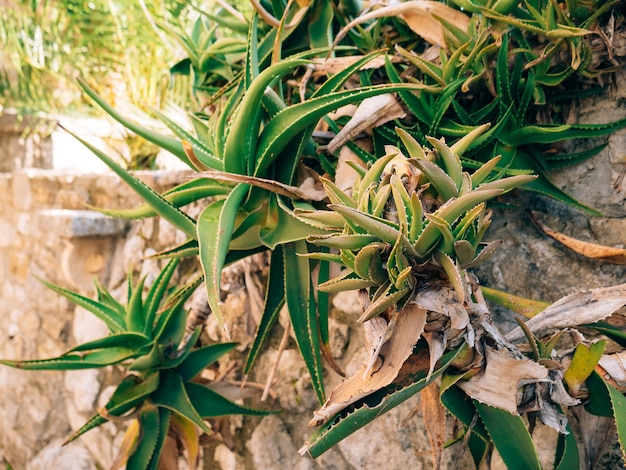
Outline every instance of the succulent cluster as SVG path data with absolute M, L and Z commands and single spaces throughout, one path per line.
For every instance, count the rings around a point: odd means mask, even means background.
M 312 255 L 337 262 L 345 268 L 341 276 L 319 285 L 322 292 L 335 292 L 358 289 L 369 289 L 371 301 L 358 321 L 366 321 L 409 299 L 422 280 L 431 279 L 434 273 L 441 272 L 439 277 L 450 282 L 460 303 L 466 304 L 465 269 L 479 263 L 492 252 L 497 242 L 485 243 L 482 239 L 491 219 L 486 202 L 516 187 L 534 180 L 535 176 L 525 174 L 497 179 L 499 158 L 495 157 L 471 175 L 462 169 L 460 154 L 489 127 L 481 126 L 450 147 L 442 140 L 427 138 L 432 148 L 423 147 L 405 131 L 398 129 L 398 135 L 407 152 L 407 158 L 398 147 L 386 146 L 387 153 L 366 170 L 353 166 L 360 174 L 350 191 L 344 191 L 328 179 L 323 182 L 331 203 L 329 207 L 332 211 L 299 211 L 300 218 L 332 230 L 331 234 L 311 236 L 308 241 L 318 245 L 338 249 L 338 254 Z
M 234 414 L 262 415 L 268 413 L 238 405 L 211 389 L 206 380 L 199 377 L 201 372 L 235 347 L 236 343 L 221 343 L 197 347 L 201 326 L 188 332 L 186 302 L 202 281 L 201 277 L 194 282 L 171 292 L 169 285 L 178 265 L 178 260 L 172 260 L 162 270 L 144 296 L 145 276 L 134 287 L 129 276 L 127 305 L 120 304 L 101 284 L 95 283 L 98 299 L 94 300 L 45 282 L 48 287 L 84 308 L 106 323 L 111 333 L 107 336 L 78 345 L 57 358 L 21 361 L 0 360 L 2 364 L 29 370 L 74 370 L 96 368 L 119 364 L 125 368 L 122 379 L 106 405 L 72 436 L 66 441 L 71 442 L 84 433 L 108 421 L 131 420 L 117 460 L 117 469 L 126 464 L 128 469 L 157 468 L 168 431 L 177 436 L 187 447 L 191 467 L 197 458 L 199 429 L 211 434 L 210 428 L 204 420 Z

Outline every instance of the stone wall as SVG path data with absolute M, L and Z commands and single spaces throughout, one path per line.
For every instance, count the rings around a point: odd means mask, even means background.
M 172 244 L 179 237 L 168 223 L 151 220 L 139 225 L 105 217 L 87 208 L 84 204 L 111 208 L 130 207 L 138 204 L 138 198 L 114 174 L 84 175 L 77 176 L 36 169 L 25 169 L 10 173 L 0 173 L 0 356 L 7 359 L 29 359 L 51 357 L 62 353 L 77 343 L 106 334 L 103 324 L 41 284 L 37 277 L 90 296 L 93 291 L 92 280 L 95 276 L 102 283 L 114 289 L 124 284 L 127 269 L 141 269 L 140 259 L 154 252 L 154 248 Z M 16 468 L 51 468 L 92 469 L 97 462 L 103 469 L 111 466 L 111 446 L 119 432 L 113 425 L 65 447 L 59 445 L 87 420 L 110 389 L 105 385 L 115 371 L 33 372 L 0 367 L 0 463 L 3 457 Z M 159 189 L 166 189 L 181 178 L 179 174 L 141 173 L 142 180 Z M 152 269 L 148 262 L 143 269 Z
M 54 123 L 47 119 L 29 115 L 22 115 L 9 110 L 4 110 L 0 108 L 0 172 L 7 172 L 27 167 L 42 168 L 52 168 L 53 155 L 51 133 Z
M 37 277 L 89 294 L 94 275 L 121 297 L 127 269 L 151 272 L 159 268 L 155 262 L 141 263 L 142 258 L 182 240 L 182 235 L 160 219 L 139 223 L 124 223 L 107 219 L 85 208 L 84 203 L 101 207 L 128 207 L 138 202 L 128 188 L 111 174 L 73 176 L 44 170 L 21 170 L 0 175 L 0 358 L 27 359 L 57 355 L 73 345 L 105 333 L 102 324 L 37 282 Z M 255 405 L 284 409 L 284 413 L 261 418 L 235 417 L 227 422 L 232 439 L 210 441 L 203 451 L 204 468 L 229 470 L 304 469 L 327 469 L 430 468 L 429 446 L 420 416 L 405 420 L 420 401 L 417 396 L 347 439 L 315 461 L 296 453 L 310 430 L 306 425 L 317 405 L 306 370 L 291 339 L 278 365 L 270 399 L 264 404 L 255 401 Z M 60 443 L 83 424 L 112 391 L 111 384 L 119 372 L 113 368 L 96 371 L 70 372 L 26 372 L 0 366 L 0 465 L 4 459 L 18 469 L 82 469 L 109 468 L 124 427 L 110 423 L 89 433 L 63 448 Z M 494 257 L 476 272 L 484 284 L 536 299 L 553 301 L 578 289 L 619 284 L 626 281 L 626 267 L 580 257 L 538 232 L 525 212 L 512 208 L 496 209 L 488 239 L 502 238 L 504 245 Z M 625 166 L 626 130 L 613 134 L 606 149 L 593 159 L 554 175 L 555 182 L 584 202 L 604 212 L 609 218 L 594 218 L 535 194 L 517 193 L 504 201 L 532 209 L 551 228 L 588 241 L 622 247 L 626 244 L 626 182 L 614 186 Z M 257 307 L 263 274 L 240 264 L 226 272 L 226 315 L 241 321 L 232 333 L 242 345 L 250 341 L 246 315 L 253 315 Z M 331 322 L 333 354 L 348 373 L 357 369 L 363 360 L 362 337 L 351 327 L 360 307 L 351 295 L 336 296 Z M 605 122 L 626 116 L 626 108 L 620 105 L 626 82 L 618 76 L 618 85 L 609 96 L 589 100 L 578 115 L 583 122 Z M 278 325 L 249 382 L 263 384 L 276 361 L 282 328 Z M 183 178 L 182 173 L 142 173 L 141 178 L 161 191 Z M 473 468 L 470 457 L 455 446 L 444 455 L 444 468 Z M 512 313 L 494 307 L 497 322 L 506 330 L 514 323 Z M 214 340 L 219 339 L 219 330 L 210 316 L 205 335 Z M 619 451 L 608 454 L 603 469 L 619 465 Z M 340 379 L 334 372 L 326 371 L 325 382 L 329 391 Z M 549 441 L 556 436 L 538 427 L 536 440 Z M 224 367 L 241 365 L 241 350 Z M 589 458 L 603 449 L 580 449 Z M 545 456 L 546 469 L 550 467 L 550 455 Z M 263 272 L 263 259 L 255 266 Z

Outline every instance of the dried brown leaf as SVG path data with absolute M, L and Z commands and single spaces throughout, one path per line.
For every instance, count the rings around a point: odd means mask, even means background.
M 366 347 L 369 357 L 363 376 L 367 377 L 371 372 L 383 346 L 390 338 L 393 331 L 393 325 L 387 323 L 387 322 L 382 316 L 378 316 L 371 319 L 363 324 Z
M 315 74 L 323 73 L 334 74 L 342 71 L 364 56 L 329 57 L 324 59 L 317 58 L 313 59 L 315 66 Z M 361 70 L 376 69 L 384 66 L 385 62 L 385 57 L 382 55 L 374 58 L 361 67 Z
M 626 351 L 622 351 L 617 353 L 608 355 L 603 355 L 598 363 L 601 368 L 601 371 L 599 371 L 604 378 L 610 381 L 610 383 L 623 393 L 626 389 Z
M 548 378 L 548 369 L 528 359 L 519 359 L 511 357 L 506 349 L 496 350 L 486 346 L 485 350 L 486 356 L 486 366 L 484 371 L 477 374 L 467 381 L 462 381 L 457 384 L 466 394 L 482 403 L 505 410 L 514 415 L 518 415 L 518 388 L 521 381 L 540 381 Z
M 444 333 L 437 331 L 424 332 L 423 335 L 427 342 L 429 350 L 429 370 L 426 379 L 428 381 L 433 372 L 438 361 L 444 354 L 447 342 Z
M 612 287 L 591 289 L 569 295 L 552 304 L 544 310 L 526 322 L 527 326 L 533 334 L 541 336 L 555 330 L 600 321 L 611 315 L 626 304 L 626 283 Z M 518 327 L 506 335 L 506 339 L 511 342 L 524 338 L 524 332 Z
M 222 182 L 233 183 L 243 183 L 262 188 L 280 195 L 295 199 L 302 199 L 316 201 L 322 201 L 326 196 L 325 192 L 314 187 L 314 180 L 308 183 L 304 181 L 301 187 L 287 185 L 273 180 L 231 173 L 215 170 L 209 170 L 196 173 L 193 178 L 207 178 Z
M 352 168 L 348 162 L 364 167 L 366 166 L 361 159 L 348 147 L 344 146 L 340 150 L 335 178 L 335 184 L 341 189 L 345 191 L 353 187 L 354 182 L 359 178 L 358 173 Z
M 609 247 L 579 240 L 565 235 L 559 232 L 550 229 L 535 218 L 531 216 L 531 219 L 538 228 L 545 234 L 575 252 L 589 258 L 598 259 L 609 262 L 622 265 L 626 264 L 626 249 L 621 248 Z
M 396 324 L 388 341 L 384 344 L 378 357 L 380 366 L 364 377 L 364 373 L 367 368 L 367 363 L 352 376 L 346 379 L 335 388 L 326 402 L 319 410 L 314 413 L 314 417 L 308 424 L 315 427 L 325 422 L 338 412 L 358 400 L 390 384 L 397 376 L 404 363 L 408 359 L 421 335 L 426 321 L 427 311 L 409 303 L 405 308 L 394 314 L 397 315 Z
M 129 425 L 125 433 L 117 455 L 111 466 L 111 470 L 118 470 L 124 467 L 130 457 L 136 449 L 140 434 L 140 425 L 138 420 L 134 418 Z
M 437 470 L 441 468 L 442 454 L 445 442 L 445 423 L 446 413 L 439 396 L 440 391 L 439 385 L 435 382 L 431 382 L 428 386 L 421 391 L 421 397 L 422 413 L 428 436 L 431 446 L 433 461 L 433 469 Z
M 186 449 L 189 468 L 196 468 L 197 466 L 199 451 L 199 429 L 193 422 L 173 412 L 170 422 L 171 429 L 175 432 L 183 446 Z
M 373 128 L 381 125 L 392 120 L 404 117 L 405 113 L 402 107 L 395 97 L 391 94 L 383 94 L 363 100 L 350 120 L 343 128 L 328 144 L 328 151 L 333 153 L 349 141 L 353 139 L 362 132 L 369 132 Z
M 436 1 L 419 0 L 391 5 L 372 11 L 357 18 L 344 27 L 336 37 L 334 44 L 338 44 L 347 33 L 351 29 L 358 25 L 376 18 L 397 16 L 403 19 L 411 30 L 432 44 L 446 48 L 444 27 L 438 18 L 441 18 L 463 31 L 468 31 L 469 17 L 461 12 Z

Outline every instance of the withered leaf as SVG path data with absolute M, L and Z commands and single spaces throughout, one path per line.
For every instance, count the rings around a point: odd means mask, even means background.
M 328 144 L 328 151 L 333 153 L 347 142 L 351 140 L 361 133 L 365 132 L 392 120 L 404 117 L 405 113 L 402 107 L 397 100 L 392 94 L 388 93 L 368 98 L 363 100 L 348 123 L 343 128 Z
M 608 355 L 603 355 L 599 361 L 600 370 L 596 369 L 607 380 L 623 394 L 626 390 L 626 351 L 621 351 L 617 353 Z M 607 373 L 609 377 L 606 377 Z
M 231 173 L 215 170 L 209 170 L 196 173 L 193 178 L 206 178 L 229 183 L 241 183 L 248 184 L 294 199 L 303 199 L 315 201 L 321 201 L 327 196 L 323 190 L 315 188 L 313 180 L 309 182 L 305 180 L 301 187 L 287 185 L 273 180 Z
M 598 259 L 612 263 L 623 265 L 626 264 L 626 249 L 622 248 L 610 247 L 583 241 L 567 236 L 559 232 L 550 229 L 539 221 L 534 216 L 530 216 L 533 223 L 545 234 L 575 252 L 589 258 Z
M 626 304 L 626 283 L 611 287 L 591 289 L 569 295 L 552 304 L 544 310 L 526 322 L 527 327 L 536 335 L 541 336 L 557 329 L 597 322 L 611 315 Z M 518 327 L 506 335 L 506 339 L 512 342 L 523 338 L 525 333 Z
M 130 457 L 136 449 L 140 433 L 140 425 L 138 420 L 134 418 L 129 425 L 125 433 L 117 455 L 111 466 L 111 470 L 118 470 L 124 467 Z
M 468 31 L 469 17 L 463 13 L 437 1 L 421 0 L 415 0 L 387 6 L 362 15 L 349 23 L 337 34 L 334 44 L 338 44 L 347 33 L 351 29 L 358 25 L 376 18 L 397 16 L 403 19 L 411 30 L 432 44 L 446 48 L 444 27 L 438 18 L 441 18 L 463 31 Z
M 395 326 L 388 341 L 383 344 L 379 357 L 381 363 L 379 368 L 374 367 L 373 371 L 364 377 L 364 373 L 368 367 L 365 363 L 361 369 L 338 385 L 332 392 L 329 398 L 319 410 L 314 413 L 314 418 L 308 423 L 313 427 L 324 423 L 339 411 L 360 399 L 390 384 L 397 377 L 400 370 L 413 351 L 413 347 L 421 336 L 426 321 L 427 311 L 418 307 L 410 302 L 406 307 L 396 313 L 397 317 Z
M 439 396 L 440 392 L 439 385 L 435 382 L 431 382 L 428 386 L 421 391 L 421 396 L 422 414 L 430 443 L 432 452 L 434 470 L 441 469 L 441 464 L 442 454 L 445 442 L 445 423 L 446 413 Z
M 313 61 L 315 65 L 315 73 L 324 73 L 335 74 L 344 70 L 351 65 L 364 56 L 356 56 L 330 57 L 324 59 L 318 58 L 314 58 Z M 384 66 L 385 62 L 384 54 L 379 56 L 374 58 L 361 67 L 361 70 L 376 69 Z
M 466 394 L 482 403 L 505 410 L 514 415 L 518 415 L 518 388 L 521 381 L 539 381 L 548 378 L 548 369 L 528 359 L 519 359 L 511 357 L 506 349 L 496 350 L 486 346 L 485 350 L 486 356 L 486 366 L 484 371 L 478 373 L 467 381 L 461 381 L 457 384 Z

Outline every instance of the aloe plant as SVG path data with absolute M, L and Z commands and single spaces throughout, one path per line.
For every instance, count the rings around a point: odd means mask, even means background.
M 2 364 L 26 370 L 77 370 L 119 365 L 123 367 L 122 379 L 106 405 L 65 442 L 69 443 L 84 433 L 108 421 L 133 421 L 128 428 L 117 462 L 120 466 L 126 463 L 128 469 L 158 468 L 166 436 L 171 431 L 178 435 L 187 448 L 190 464 L 194 467 L 198 454 L 199 429 L 207 433 L 211 432 L 205 420 L 233 414 L 264 415 L 272 412 L 253 409 L 234 403 L 213 390 L 206 380 L 198 378 L 201 372 L 235 347 L 236 343 L 220 343 L 197 347 L 202 327 L 195 327 L 191 333 L 186 333 L 188 316 L 183 304 L 203 281 L 201 277 L 180 288 L 172 290 L 170 282 L 178 264 L 178 260 L 170 260 L 158 275 L 149 289 L 144 293 L 145 276 L 133 285 L 129 276 L 127 305 L 123 305 L 96 281 L 97 300 L 91 299 L 42 280 L 49 288 L 92 313 L 106 324 L 110 331 L 108 336 L 75 346 L 56 358 L 28 360 L 0 360 Z
M 193 451 L 196 425 L 200 430 L 218 402 L 231 413 L 259 413 L 212 396 L 209 387 L 195 383 L 194 376 L 233 346 L 225 343 L 194 349 L 198 332 L 184 338 L 182 303 L 193 287 L 182 288 L 160 311 L 156 310 L 178 258 L 199 256 L 211 311 L 229 336 L 221 313 L 220 280 L 224 265 L 262 251 L 272 251 L 264 307 L 243 371 L 249 374 L 283 305 L 288 307 L 290 322 L 321 407 L 310 424 L 322 426 L 301 451 L 315 456 L 425 387 L 436 387 L 442 404 L 463 424 L 456 441 L 466 441 L 478 466 L 493 443 L 507 465 L 539 469 L 539 461 L 522 414 L 532 414 L 561 432 L 555 458 L 560 468 L 577 467 L 578 455 L 562 409 L 586 398 L 593 412 L 616 416 L 622 441 L 626 437 L 621 394 L 613 383 L 595 375 L 605 348 L 583 337 L 572 356 L 557 348 L 560 336 L 543 338 L 532 323 L 520 325 L 514 340 L 527 339 L 529 352 L 523 353 L 493 325 L 477 279 L 468 270 L 488 257 L 499 244 L 483 242 L 492 217 L 487 204 L 515 187 L 537 190 L 589 211 L 550 183 L 549 169 L 586 158 L 601 148 L 565 157 L 546 157 L 543 146 L 569 139 L 605 135 L 624 125 L 626 121 L 594 126 L 540 124 L 534 117 L 564 80 L 575 75 L 574 60 L 562 70 L 553 69 L 554 44 L 566 44 L 582 58 L 585 53 L 584 30 L 598 15 L 576 9 L 575 24 L 551 2 L 474 1 L 463 7 L 472 18 L 445 6 L 446 15 L 429 17 L 440 51 L 436 59 L 422 57 L 423 43 L 401 18 L 383 18 L 381 12 L 360 16 L 372 22 L 368 28 L 359 28 L 360 2 L 251 2 L 258 14 L 248 18 L 231 11 L 203 13 L 190 34 L 171 26 L 163 27 L 180 40 L 190 57 L 173 68 L 195 77 L 192 95 L 205 105 L 189 115 L 189 126 L 160 114 L 176 137 L 158 134 L 122 116 L 84 82 L 80 84 L 86 94 L 122 125 L 180 158 L 196 175 L 166 193 L 158 194 L 89 143 L 83 142 L 140 195 L 146 204 L 130 210 L 100 210 L 109 215 L 134 219 L 161 216 L 185 234 L 188 240 L 157 255 L 172 259 L 144 301 L 141 281 L 130 289 L 129 304 L 125 308 L 98 286 L 98 302 L 54 288 L 102 318 L 113 334 L 48 361 L 3 361 L 12 366 L 28 368 L 78 368 L 120 363 L 129 370 L 104 412 L 96 416 L 76 434 L 135 409 L 122 456 L 132 466 L 155 466 L 169 426 Z M 406 104 L 408 117 L 372 129 L 373 151 L 347 143 L 369 166 L 353 165 L 358 177 L 350 190 L 334 179 L 338 163 L 313 135 L 321 118 L 338 132 L 344 121 L 332 121 L 326 115 L 339 107 L 393 92 Z M 346 290 L 361 290 L 366 301 L 358 323 L 362 325 L 369 343 L 367 364 L 325 397 L 322 359 L 331 359 L 328 326 L 329 295 Z M 619 343 L 624 337 L 620 328 L 604 321 L 603 313 L 583 323 Z M 323 68 L 322 57 L 353 54 L 340 71 Z M 516 299 L 540 318 L 555 307 Z M 323 184 L 324 194 L 306 188 L 297 174 L 302 173 Z M 203 211 L 194 219 L 183 208 L 192 203 L 203 204 Z M 531 49 L 535 37 L 551 37 L 542 52 Z M 331 262 L 344 268 L 339 278 L 329 279 Z M 488 388 L 505 370 L 513 377 Z M 349 44 L 332 48 L 337 37 L 348 38 Z M 396 45 L 394 57 L 379 48 Z M 425 2 L 406 2 L 397 12 Z M 366 68 L 381 58 L 385 68 Z M 578 72 L 593 74 L 582 61 Z M 352 29 L 333 36 L 345 24 Z M 320 285 L 312 283 L 314 269 Z
M 350 190 L 344 191 L 328 180 L 323 181 L 331 203 L 328 210 L 297 210 L 298 216 L 327 230 L 329 234 L 309 236 L 308 242 L 331 248 L 331 254 L 311 253 L 309 257 L 342 265 L 341 276 L 319 284 L 319 291 L 331 293 L 357 289 L 364 293 L 363 313 L 356 321 L 363 326 L 369 358 L 360 370 L 337 386 L 322 407 L 316 411 L 309 425 L 320 426 L 300 450 L 316 457 L 369 422 L 429 386 L 437 387 L 439 401 L 465 426 L 458 440 L 466 439 L 477 467 L 493 444 L 509 468 L 542 468 L 523 415 L 530 414 L 561 433 L 555 457 L 556 465 L 578 465 L 579 456 L 563 408 L 576 406 L 587 392 L 580 392 L 603 356 L 606 341 L 581 340 L 572 358 L 558 346 L 563 334 L 558 328 L 574 320 L 575 303 L 563 308 L 559 322 L 554 319 L 555 306 L 534 306 L 557 332 L 543 342 L 530 331 L 538 321 L 520 322 L 521 331 L 505 337 L 492 322 L 477 279 L 467 270 L 486 259 L 499 243 L 482 241 L 491 220 L 486 202 L 516 187 L 534 182 L 534 175 L 497 176 L 498 156 L 471 174 L 464 171 L 460 158 L 488 130 L 484 125 L 448 147 L 444 141 L 428 137 L 425 148 L 402 129 L 397 129 L 398 137 L 408 152 L 406 156 L 395 146 L 387 146 L 386 153 L 366 170 L 355 166 L 360 175 Z M 509 341 L 526 337 L 533 354 L 525 354 Z M 607 413 L 619 420 L 624 407 L 620 398 Z M 606 394 L 608 384 L 594 381 L 594 395 Z M 611 306 L 593 318 L 605 317 L 615 310 Z M 618 293 L 616 308 L 626 302 L 626 297 Z M 617 331 L 612 327 L 596 326 L 609 334 Z M 609 389 L 616 399 L 618 392 Z
M 598 216 L 599 212 L 577 201 L 551 181 L 550 172 L 556 168 L 575 164 L 596 154 L 604 148 L 604 143 L 585 151 L 567 155 L 557 151 L 560 143 L 574 139 L 598 139 L 626 125 L 626 120 L 593 125 L 564 125 L 559 108 L 564 97 L 584 96 L 595 91 L 576 83 L 612 70 L 592 68 L 591 62 L 601 62 L 589 44 L 590 25 L 615 5 L 612 1 L 586 20 L 570 18 L 566 7 L 576 8 L 573 1 L 559 8 L 549 1 L 506 2 L 502 1 L 458 1 L 453 2 L 471 14 L 465 28 L 458 27 L 462 22 L 452 23 L 451 17 L 443 19 L 445 40 L 437 54 L 424 53 L 419 42 L 411 48 L 400 47 L 401 40 L 395 46 L 395 63 L 387 62 L 386 69 L 388 80 L 399 84 L 407 80 L 425 84 L 424 89 L 417 95 L 401 92 L 400 96 L 411 113 L 401 125 L 424 145 L 427 135 L 445 136 L 452 143 L 480 124 L 492 123 L 492 128 L 465 154 L 464 165 L 467 169 L 475 169 L 494 156 L 502 155 L 500 170 L 509 174 L 534 173 L 540 177 L 524 189 L 536 191 Z M 380 154 L 384 145 L 393 143 L 394 135 L 391 125 L 377 128 L 374 133 L 375 154 Z M 390 6 L 381 10 L 397 16 L 400 6 Z M 568 60 L 554 60 L 556 54 L 567 49 Z M 551 117 L 543 121 L 537 121 L 538 114 Z M 371 154 L 363 156 L 368 161 L 376 157 Z

